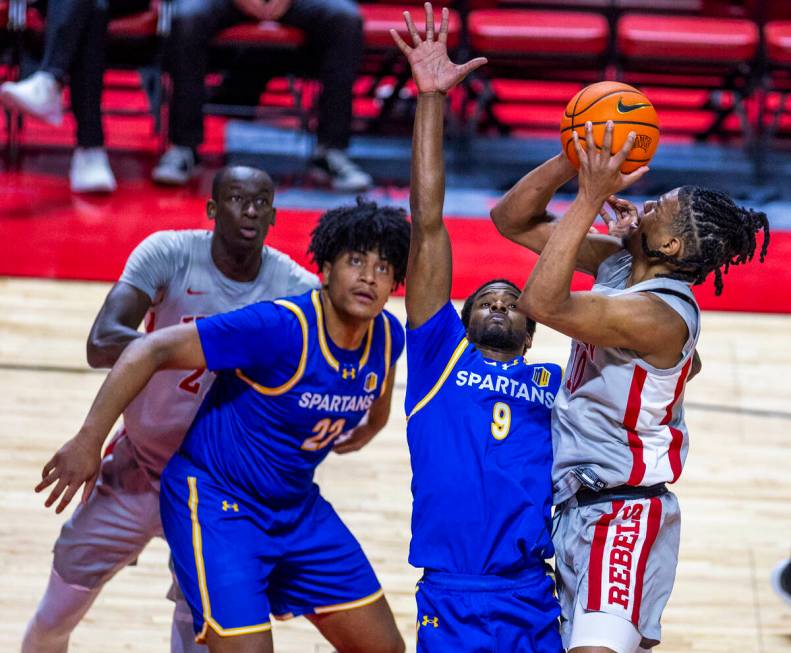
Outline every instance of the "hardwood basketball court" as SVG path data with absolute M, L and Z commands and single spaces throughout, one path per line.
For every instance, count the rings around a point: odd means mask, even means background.
M 686 389 L 691 448 L 685 471 L 677 487 L 683 518 L 681 551 L 676 587 L 664 616 L 664 641 L 657 653 L 780 653 L 791 650 L 791 608 L 774 596 L 768 580 L 772 566 L 791 551 L 791 412 L 788 383 L 791 378 L 791 316 L 705 312 L 700 349 L 704 370 Z M 64 518 L 44 509 L 42 497 L 32 493 L 44 462 L 79 426 L 104 375 L 87 367 L 84 350 L 86 334 L 109 286 L 101 283 L 0 278 L 0 458 L 4 472 L 0 500 L 5 515 L 0 531 L 1 596 L 0 651 L 18 651 L 23 629 L 45 587 L 51 563 L 51 549 Z M 354 455 L 332 456 L 318 469 L 317 482 L 363 545 L 383 584 L 409 648 L 414 649 L 414 585 L 420 574 L 406 563 L 411 503 L 409 490 L 410 474 L 403 413 L 405 365 L 401 362 L 390 424 L 366 449 Z M 143 553 L 137 566 L 123 570 L 107 587 L 71 639 L 74 653 L 167 652 L 172 605 L 164 596 L 169 583 L 166 543 L 157 540 Z M 305 619 L 273 624 L 278 653 L 329 653 L 331 649 Z M 539 326 L 531 358 L 566 363 L 567 340 Z M 403 300 L 393 299 L 389 308 L 403 318 Z

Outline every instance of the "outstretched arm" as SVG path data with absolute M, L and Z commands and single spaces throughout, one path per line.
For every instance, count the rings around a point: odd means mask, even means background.
M 557 190 L 576 175 L 576 171 L 565 155 L 561 153 L 532 170 L 512 187 L 490 212 L 492 220 L 500 233 L 510 240 L 540 255 L 555 227 L 555 220 L 547 211 L 547 206 Z M 575 269 L 595 276 L 601 262 L 621 248 L 621 239 L 598 233 L 589 233 L 579 248 L 575 262 Z
M 406 307 L 409 324 L 413 329 L 423 324 L 447 302 L 450 296 L 452 273 L 451 245 L 448 233 L 443 221 L 443 210 L 445 183 L 444 174 L 443 140 L 444 102 L 447 91 L 463 80 L 465 75 L 487 62 L 481 57 L 462 65 L 452 64 L 447 54 L 448 9 L 443 9 L 440 31 L 435 41 L 433 10 L 430 3 L 426 3 L 426 38 L 422 41 L 408 11 L 404 13 L 406 24 L 413 42 L 413 48 L 406 44 L 394 29 L 391 35 L 410 63 L 414 80 L 419 91 L 413 135 L 410 198 L 412 229 L 406 281 Z
M 48 508 L 62 495 L 64 496 L 55 510 L 59 513 L 66 507 L 81 486 L 85 484 L 83 498 L 87 499 L 96 481 L 99 472 L 101 447 L 110 430 L 125 408 L 143 388 L 158 369 L 191 369 L 205 367 L 206 363 L 196 325 L 192 323 L 165 328 L 131 342 L 123 352 L 101 387 L 80 431 L 62 447 L 43 468 L 41 481 L 35 489 L 39 492 L 56 483 L 45 503 Z

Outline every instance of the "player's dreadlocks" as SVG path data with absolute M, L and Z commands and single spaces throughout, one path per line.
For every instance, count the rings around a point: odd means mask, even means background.
M 473 305 L 478 295 L 485 289 L 494 284 L 502 284 L 511 287 L 517 294 L 517 296 L 521 294 L 521 290 L 516 284 L 509 280 L 505 279 L 492 279 L 484 283 L 480 286 L 470 295 L 466 299 L 461 312 L 461 319 L 465 329 L 468 329 Z M 530 336 L 534 335 L 536 328 L 536 322 L 528 317 L 527 322 L 527 331 Z
M 694 186 L 684 186 L 679 189 L 680 212 L 675 218 L 673 227 L 682 240 L 686 254 L 683 259 L 678 259 L 648 248 L 646 236 L 642 237 L 642 246 L 646 255 L 670 263 L 676 270 L 662 276 L 700 285 L 713 270 L 715 276 L 714 282 L 716 295 L 720 295 L 723 288 L 722 275 L 726 273 L 731 265 L 744 264 L 753 258 L 757 244 L 756 233 L 763 229 L 763 240 L 759 258 L 764 261 L 770 238 L 768 221 L 765 213 L 737 206 L 729 196 L 722 192 Z
M 406 212 L 400 208 L 388 206 L 379 206 L 374 202 L 358 196 L 356 205 L 339 207 L 324 213 L 312 233 L 308 250 L 320 271 L 325 262 L 333 262 L 341 254 L 348 251 L 361 251 L 378 250 L 380 256 L 391 264 L 394 270 L 394 279 L 397 285 L 402 284 L 405 278 L 410 236 L 410 225 L 406 218 Z

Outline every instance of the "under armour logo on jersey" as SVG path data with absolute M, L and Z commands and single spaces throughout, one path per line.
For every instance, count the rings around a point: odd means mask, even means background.
M 503 362 L 501 365 L 503 370 L 508 370 L 509 368 L 517 366 L 520 362 L 519 359 L 514 359 L 513 361 L 509 362 Z
M 233 512 L 239 512 L 238 504 L 236 503 L 229 503 L 228 501 L 224 500 L 223 499 L 222 506 L 223 511 L 233 510 Z
M 355 380 L 357 371 L 355 367 L 344 367 L 341 371 L 341 375 L 344 380 Z
M 533 371 L 532 380 L 534 384 L 540 387 L 546 387 L 549 383 L 551 375 L 549 371 L 543 367 L 538 367 Z
M 432 625 L 436 628 L 438 628 L 439 623 L 438 622 L 438 617 L 429 618 L 428 616 L 424 615 L 422 619 L 422 626 L 425 626 Z

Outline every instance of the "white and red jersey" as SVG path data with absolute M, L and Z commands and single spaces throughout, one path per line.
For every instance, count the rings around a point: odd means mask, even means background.
M 130 284 L 148 295 L 152 302 L 144 323 L 147 332 L 239 308 L 252 303 L 301 293 L 318 285 L 318 279 L 283 253 L 268 247 L 263 248 L 261 265 L 257 278 L 248 282 L 235 281 L 223 275 L 215 265 L 211 256 L 211 232 L 205 230 L 158 231 L 145 239 L 130 255 L 119 281 Z M 156 482 L 169 459 L 179 447 L 214 377 L 212 373 L 202 369 L 190 370 L 166 370 L 157 372 L 124 412 L 121 432 L 129 440 L 136 462 Z
M 630 350 L 594 346 L 572 339 L 571 353 L 563 381 L 554 405 L 552 422 L 554 455 L 553 474 L 554 501 L 557 505 L 575 494 L 583 483 L 597 489 L 622 485 L 645 486 L 678 480 L 688 451 L 688 434 L 684 420 L 683 395 L 700 329 L 700 311 L 687 282 L 657 277 L 626 288 L 633 257 L 622 250 L 601 263 L 593 291 L 611 296 L 640 292 L 651 292 L 664 301 L 680 315 L 687 325 L 688 335 L 680 360 L 674 367 L 666 369 L 655 368 Z

